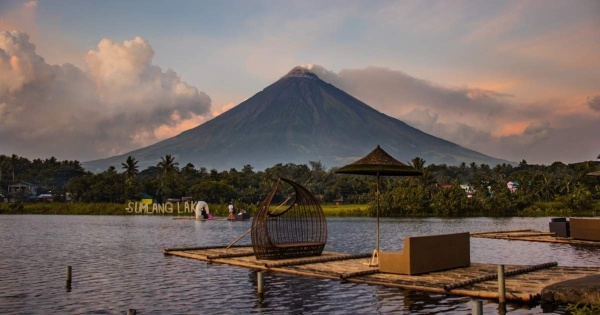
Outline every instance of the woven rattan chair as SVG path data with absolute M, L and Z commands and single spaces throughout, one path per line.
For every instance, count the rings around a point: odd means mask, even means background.
M 327 239 L 327 226 L 324 213 L 317 199 L 307 189 L 296 183 L 281 177 L 270 193 L 262 202 L 252 221 L 251 237 L 254 253 L 257 259 L 266 259 L 270 260 L 314 256 L 321 255 Z M 269 207 L 278 189 L 281 182 L 291 185 L 295 193 L 285 203 L 287 208 L 280 210 L 270 210 Z

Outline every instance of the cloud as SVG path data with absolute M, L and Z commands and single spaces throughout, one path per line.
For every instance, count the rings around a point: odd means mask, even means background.
M 378 108 L 400 112 L 403 110 L 395 106 L 399 103 L 410 105 L 426 104 L 443 110 L 448 113 L 464 114 L 466 112 L 473 112 L 489 116 L 504 111 L 506 104 L 503 99 L 511 96 L 490 90 L 464 87 L 458 87 L 454 88 L 444 87 L 428 81 L 411 76 L 402 72 L 382 67 L 369 67 L 361 69 L 344 69 L 337 74 L 326 70 L 321 66 L 312 66 L 317 74 L 325 80 L 345 90 L 350 90 L 373 103 L 378 104 Z
M 38 2 L 35 0 L 31 0 L 27 2 L 24 5 L 25 7 L 30 8 L 36 8 L 38 6 Z
M 600 111 L 600 95 L 596 95 L 596 96 L 590 99 L 589 97 L 587 103 L 591 109 L 596 111 Z
M 231 109 L 237 105 L 237 104 L 231 102 L 229 103 L 228 103 L 219 108 L 215 107 L 213 107 L 211 114 L 216 117 L 217 116 Z
M 409 118 L 413 120 L 419 117 L 424 119 L 425 115 L 415 116 L 416 113 L 426 109 L 437 116 L 436 121 L 443 123 L 454 122 L 459 122 L 482 129 L 490 126 L 490 121 L 496 120 L 500 117 L 510 115 L 514 109 L 512 105 L 512 96 L 487 89 L 463 87 L 446 87 L 414 77 L 402 72 L 380 67 L 369 67 L 361 69 L 345 69 L 337 73 L 326 70 L 322 66 L 314 65 L 312 70 L 322 79 L 348 92 L 366 103 L 391 116 Z M 412 112 L 412 117 L 404 117 Z
M 489 155 L 514 161 L 518 161 L 527 156 L 534 163 L 544 163 L 549 159 L 567 161 L 581 161 L 587 158 L 588 153 L 583 154 L 583 148 L 575 145 L 572 151 L 555 150 L 563 145 L 556 139 L 563 139 L 567 133 L 576 139 L 583 139 L 581 126 L 587 126 L 590 134 L 600 133 L 600 125 L 592 123 L 596 118 L 587 114 L 580 105 L 580 98 L 567 98 L 542 100 L 532 103 L 521 102 L 518 96 L 510 95 L 493 90 L 466 86 L 452 87 L 444 86 L 414 77 L 400 71 L 379 67 L 369 67 L 361 69 L 344 69 L 336 73 L 318 65 L 304 65 L 322 79 L 334 85 L 382 112 L 405 122 L 423 131 L 466 147 Z M 600 95 L 588 100 L 589 107 L 597 111 L 600 107 Z M 598 140 L 588 139 L 592 143 Z
M 201 121 L 204 116 L 210 116 L 211 99 L 208 95 L 187 84 L 172 70 L 163 71 L 160 67 L 152 64 L 153 50 L 146 40 L 139 37 L 118 44 L 108 39 L 102 39 L 95 50 L 90 50 L 85 57 L 88 68 L 84 71 L 69 63 L 61 66 L 47 64 L 43 58 L 36 53 L 34 44 L 30 42 L 27 34 L 20 32 L 2 32 L 0 34 L 0 131 L 4 150 L 26 156 L 40 157 L 40 155 L 82 160 L 95 159 L 126 152 L 163 139 L 182 129 L 179 125 L 184 124 L 186 128 L 192 127 L 189 121 Z
M 551 128 L 550 127 L 549 122 L 545 121 L 533 121 L 524 131 L 524 135 L 532 136 L 541 138 L 545 138 Z

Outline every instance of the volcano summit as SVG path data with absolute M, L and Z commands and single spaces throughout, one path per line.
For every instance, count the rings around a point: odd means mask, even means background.
M 456 165 L 462 162 L 494 165 L 508 162 L 470 150 L 448 141 L 432 136 L 378 111 L 334 86 L 319 79 L 317 75 L 302 67 L 296 67 L 283 77 L 257 94 L 228 111 L 203 124 L 173 137 L 143 148 L 117 156 L 83 163 L 84 167 L 92 171 L 104 171 L 111 165 L 118 166 L 130 155 L 137 159 L 141 169 L 155 165 L 167 154 L 174 155 L 181 166 L 191 162 L 197 167 L 214 168 L 220 170 L 241 167 L 248 164 L 259 170 L 281 163 L 306 164 L 310 161 L 320 161 L 327 167 L 342 166 L 363 156 L 379 145 L 398 160 L 406 162 L 415 157 L 421 157 L 429 163 Z

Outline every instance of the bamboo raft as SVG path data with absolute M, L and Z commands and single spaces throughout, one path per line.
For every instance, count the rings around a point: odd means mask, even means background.
M 488 299 L 498 299 L 497 265 L 478 263 L 472 263 L 467 267 L 418 275 L 405 275 L 380 273 L 377 267 L 368 267 L 371 254 L 348 254 L 326 251 L 320 256 L 274 260 L 256 260 L 251 246 L 234 246 L 228 249 L 223 246 L 165 249 L 163 254 L 190 258 L 211 263 L 217 263 L 248 268 L 259 271 L 277 272 L 296 275 L 322 278 L 347 282 L 386 286 L 418 291 L 466 296 Z M 559 267 L 556 262 L 532 266 L 506 265 L 505 279 L 506 299 L 513 302 L 534 303 L 538 301 L 543 288 L 554 283 L 588 276 L 600 274 L 600 267 Z
M 525 230 L 498 231 L 475 233 L 470 233 L 471 237 L 478 238 L 500 239 L 539 242 L 558 243 L 576 245 L 587 245 L 600 247 L 600 242 L 596 241 L 582 240 L 574 239 L 571 237 L 556 237 L 554 232 L 547 232 L 537 231 L 530 229 Z

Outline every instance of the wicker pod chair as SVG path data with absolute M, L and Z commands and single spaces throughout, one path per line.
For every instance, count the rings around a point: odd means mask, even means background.
M 280 177 L 273 189 L 260 205 L 257 214 L 253 217 L 251 232 L 253 250 L 256 258 L 270 260 L 314 256 L 321 255 L 327 239 L 327 226 L 324 213 L 317 199 L 307 189 L 292 181 Z M 282 181 L 292 186 L 294 193 L 285 203 L 287 208 L 280 210 L 270 210 L 269 207 Z

